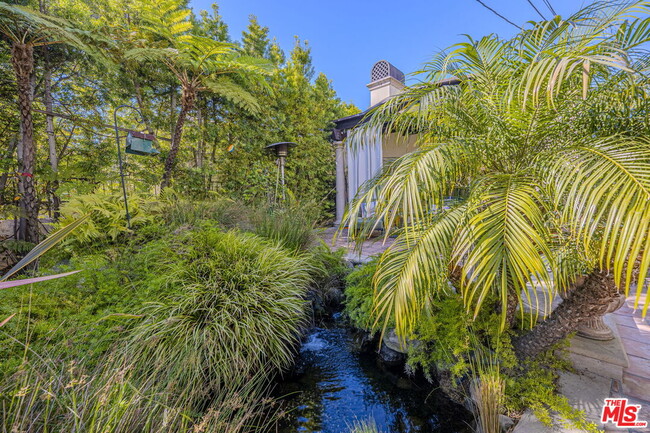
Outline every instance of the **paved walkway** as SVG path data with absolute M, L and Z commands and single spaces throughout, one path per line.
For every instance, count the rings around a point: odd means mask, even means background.
M 634 297 L 628 297 L 626 304 L 613 314 L 623 346 L 628 356 L 629 366 L 623 370 L 623 377 L 622 392 L 633 397 L 642 399 L 650 402 L 650 313 L 644 320 L 641 316 L 641 308 L 634 310 Z M 640 300 L 640 306 L 645 300 L 646 293 Z
M 345 258 L 353 264 L 367 263 L 373 256 L 378 256 L 390 246 L 394 243 L 394 238 L 389 238 L 384 241 L 383 236 L 372 238 L 364 241 L 359 250 L 355 250 L 355 244 L 347 238 L 347 230 L 344 230 L 335 237 L 337 233 L 337 227 L 332 227 L 324 230 L 320 235 L 327 245 L 334 249 L 345 248 L 347 251 Z

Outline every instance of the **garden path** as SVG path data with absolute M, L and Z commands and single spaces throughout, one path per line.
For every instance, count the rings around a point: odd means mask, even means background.
M 393 244 L 395 238 L 389 238 L 384 241 L 383 236 L 374 237 L 363 242 L 360 251 L 355 250 L 355 244 L 348 238 L 346 228 L 336 236 L 338 227 L 331 227 L 323 230 L 320 234 L 321 239 L 329 246 L 334 249 L 344 248 L 347 252 L 344 258 L 353 264 L 367 263 L 372 257 L 380 254 Z
M 624 369 L 622 386 L 624 394 L 650 401 L 650 314 L 644 319 L 641 314 L 641 308 L 634 310 L 634 297 L 628 297 L 624 306 L 613 314 L 623 346 L 628 356 L 629 366 Z M 640 298 L 640 305 L 643 305 L 647 293 Z M 649 412 L 650 416 L 650 407 L 648 407 Z

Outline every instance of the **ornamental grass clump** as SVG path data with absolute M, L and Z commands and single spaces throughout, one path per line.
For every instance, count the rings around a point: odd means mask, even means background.
M 161 301 L 148 305 L 143 312 L 146 318 L 134 328 L 125 342 L 119 346 L 115 364 L 138 389 L 149 389 L 166 396 L 166 405 L 200 411 L 224 383 L 264 372 L 267 377 L 290 365 L 305 318 L 305 295 L 310 279 L 308 262 L 300 256 L 290 255 L 283 249 L 269 244 L 256 236 L 234 232 L 224 233 L 214 228 L 187 233 L 177 263 L 170 267 L 168 284 L 174 287 L 174 294 Z
M 274 241 L 285 248 L 296 251 L 306 250 L 314 243 L 315 239 L 314 229 L 316 218 L 312 211 L 308 208 L 304 209 L 296 205 L 292 205 L 284 208 L 260 208 L 252 217 L 252 222 L 255 234 Z

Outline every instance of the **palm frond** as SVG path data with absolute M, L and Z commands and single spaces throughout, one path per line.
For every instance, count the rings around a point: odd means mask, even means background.
M 258 100 L 250 93 L 231 79 L 225 76 L 220 76 L 213 78 L 204 80 L 203 85 L 214 94 L 219 95 L 225 98 L 236 105 L 252 113 L 257 113 L 260 109 Z
M 475 317 L 490 293 L 498 294 L 502 309 L 502 326 L 505 326 L 507 300 L 509 296 L 516 296 L 522 305 L 521 293 L 527 296 L 529 286 L 541 288 L 546 296 L 552 297 L 555 291 L 548 263 L 555 259 L 550 249 L 550 234 L 546 223 L 547 207 L 534 178 L 523 175 L 496 175 L 486 177 L 476 186 L 468 202 L 468 222 L 456 235 L 453 256 L 456 265 L 461 268 L 461 291 L 468 309 L 473 309 Z
M 360 192 L 350 205 L 345 218 L 352 236 L 365 237 L 378 221 L 383 221 L 387 236 L 395 225 L 398 217 L 409 225 L 428 218 L 431 213 L 443 206 L 444 199 L 452 194 L 453 189 L 461 178 L 471 170 L 472 163 L 466 157 L 463 147 L 451 144 L 429 144 L 401 157 L 385 168 L 382 173 L 362 187 Z M 373 209 L 373 219 L 366 219 L 369 209 Z
M 412 331 L 422 308 L 427 304 L 427 299 L 437 294 L 443 294 L 451 289 L 448 285 L 447 269 L 450 262 L 454 235 L 462 222 L 466 209 L 464 204 L 448 210 L 442 210 L 430 218 L 427 223 L 423 223 L 402 232 L 395 242 L 381 256 L 373 282 L 375 287 L 374 310 L 377 323 L 383 320 L 382 335 L 390 318 L 395 319 L 396 331 L 400 337 L 408 337 Z
M 595 250 L 602 269 L 613 269 L 617 283 L 622 282 L 627 293 L 630 289 L 636 260 L 640 259 L 637 289 L 637 304 L 641 294 L 650 261 L 650 141 L 643 138 L 628 138 L 621 135 L 597 140 L 589 140 L 569 145 L 558 154 L 541 159 L 542 165 L 554 190 L 556 205 L 561 209 L 564 222 L 587 251 Z M 647 301 L 644 307 L 644 315 L 650 305 Z

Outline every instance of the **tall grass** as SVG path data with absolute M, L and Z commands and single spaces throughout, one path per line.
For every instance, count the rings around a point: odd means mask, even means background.
M 267 383 L 262 374 L 249 378 L 238 377 L 222 385 L 210 400 L 206 402 L 204 410 L 200 413 L 165 404 L 165 398 L 154 388 L 135 388 L 124 372 L 116 370 L 114 375 L 98 372 L 94 374 L 85 374 L 81 366 L 70 363 L 64 364 L 36 361 L 36 364 L 26 365 L 14 376 L 13 387 L 2 389 L 2 406 L 0 410 L 1 433 L 39 433 L 54 432 L 103 433 L 167 432 L 242 433 L 268 429 L 276 416 L 276 411 L 271 400 L 266 398 Z
M 501 433 L 501 427 L 499 421 L 499 416 L 503 406 L 505 395 L 505 381 L 500 372 L 499 360 L 498 353 L 490 352 L 478 342 L 476 336 L 472 337 L 474 349 L 473 357 L 471 361 L 471 375 L 469 387 L 469 394 L 474 406 L 474 414 L 478 428 L 477 433 Z
M 370 419 L 366 421 L 355 421 L 349 428 L 349 433 L 383 433 L 378 428 L 374 420 L 375 419 Z
M 479 433 L 500 433 L 501 431 L 499 420 L 500 409 L 502 405 L 504 396 L 504 381 L 497 369 L 493 370 L 487 370 L 472 379 L 470 386 L 470 394 L 475 406 L 476 415 Z
M 161 195 L 161 204 L 160 213 L 165 222 L 172 227 L 187 226 L 195 226 L 205 221 L 214 221 L 224 228 L 233 228 L 238 227 L 246 229 L 250 229 L 250 224 L 248 215 L 250 211 L 246 206 L 234 200 L 223 198 L 215 198 L 208 200 L 197 201 L 189 200 L 183 197 L 171 188 L 166 188 Z
M 307 249 L 314 243 L 315 239 L 314 229 L 316 219 L 312 212 L 308 209 L 303 209 L 295 205 L 283 208 L 261 208 L 254 212 L 251 219 L 254 233 L 265 238 L 270 239 L 277 243 L 283 247 L 295 251 L 303 251 Z

